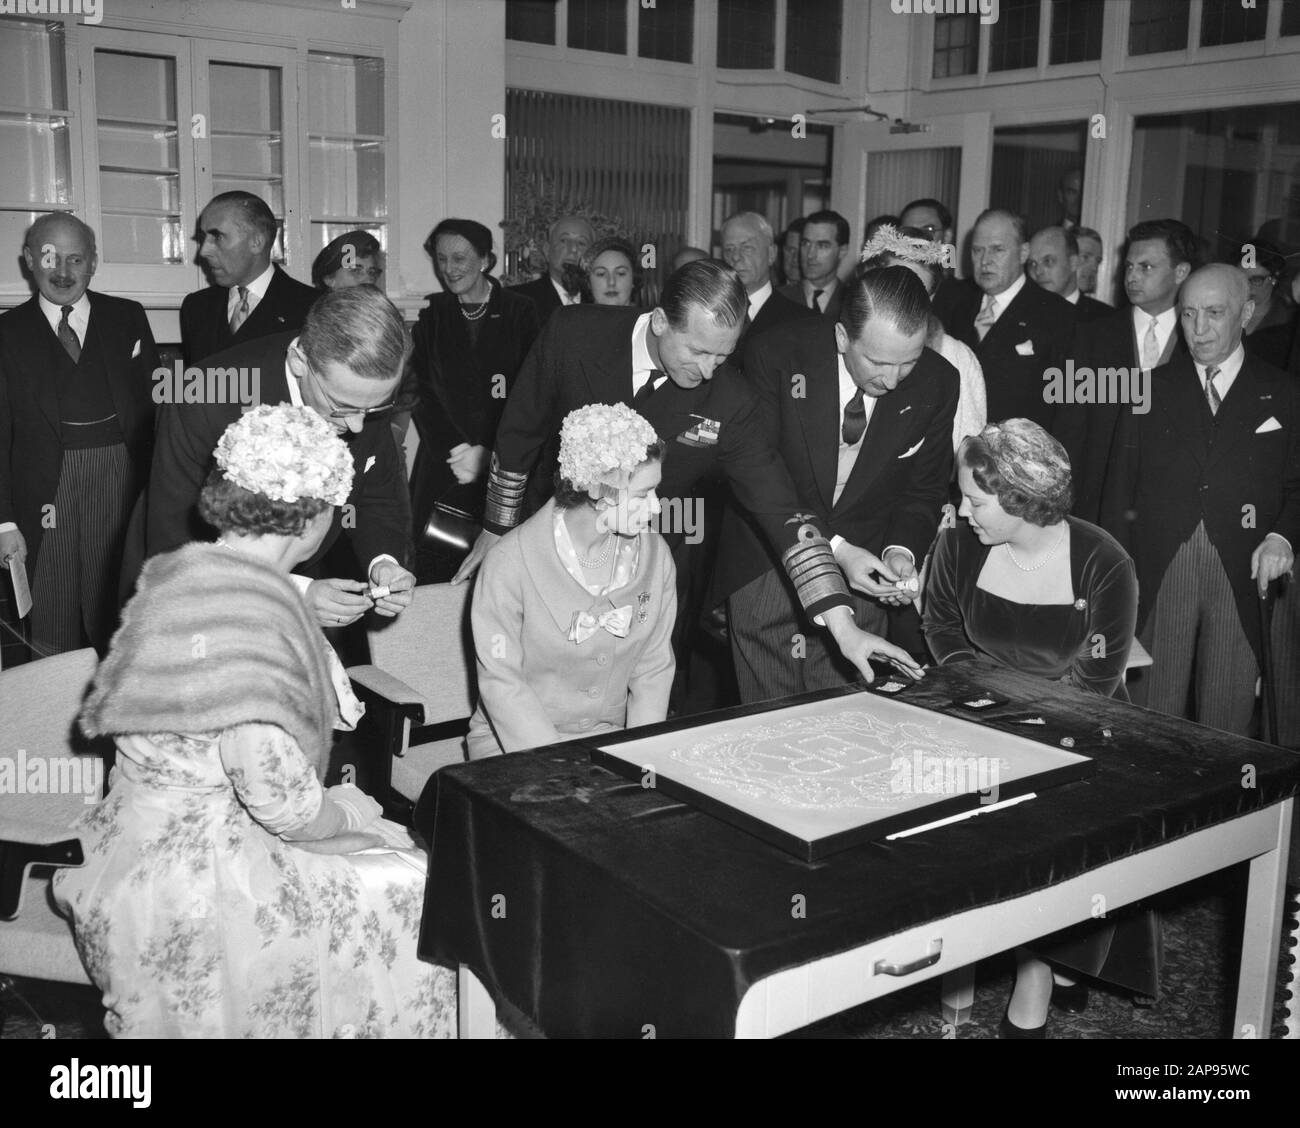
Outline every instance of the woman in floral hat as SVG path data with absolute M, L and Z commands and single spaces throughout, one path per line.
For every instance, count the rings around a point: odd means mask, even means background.
M 103 995 L 107 1030 L 116 1037 L 309 1037 L 456 1036 L 455 973 L 420 961 L 415 954 L 426 866 L 404 830 L 380 818 L 380 805 L 353 786 L 322 787 L 333 727 L 348 727 L 359 711 L 324 637 L 287 573 L 314 553 L 351 488 L 354 466 L 346 442 L 312 409 L 287 405 L 255 407 L 226 429 L 199 501 L 201 515 L 222 533 L 216 544 L 196 543 L 149 560 L 81 715 L 87 734 L 112 737 L 119 755 L 109 794 L 79 822 L 87 864 L 55 876 L 56 900 L 71 919 L 84 965 Z
M 652 426 L 628 406 L 595 404 L 571 412 L 562 424 L 555 496 L 528 521 L 506 534 L 487 555 L 473 595 L 472 620 L 481 701 L 470 723 L 468 746 L 471 758 L 532 748 L 571 738 L 658 722 L 665 718 L 675 665 L 669 638 L 676 615 L 675 570 L 665 541 L 648 527 L 661 508 L 656 494 L 663 448 Z

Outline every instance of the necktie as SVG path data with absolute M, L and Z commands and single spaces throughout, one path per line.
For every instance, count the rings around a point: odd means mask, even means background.
M 1221 405 L 1222 399 L 1213 381 L 1220 372 L 1220 368 L 1216 366 L 1209 366 L 1206 371 L 1206 393 L 1212 415 L 1216 415 Z
M 842 430 L 842 439 L 845 444 L 851 446 L 857 444 L 864 434 L 866 427 L 866 416 L 864 404 L 864 391 L 859 387 L 845 408 Z
M 81 355 L 81 345 L 74 330 L 70 324 L 69 318 L 73 308 L 69 306 L 61 306 L 62 316 L 57 329 L 57 335 L 60 342 L 75 364 Z
M 996 319 L 996 301 L 992 296 L 986 295 L 983 302 L 982 307 L 974 322 L 978 337 L 981 342 L 994 324 Z
M 249 307 L 248 290 L 247 286 L 238 286 L 240 301 L 230 320 L 230 330 L 233 336 L 237 332 L 249 315 L 250 311 Z
M 640 409 L 649 399 L 656 389 L 656 383 L 666 374 L 659 370 L 652 370 L 649 378 L 634 395 L 632 405 L 634 409 Z
M 817 289 L 813 291 L 810 303 L 810 308 L 818 312 L 822 312 L 822 308 L 820 302 L 820 298 L 825 293 L 824 289 Z
M 1160 351 L 1156 333 L 1157 318 L 1152 317 L 1143 340 L 1142 351 L 1142 368 L 1151 369 L 1157 365 L 1160 355 Z

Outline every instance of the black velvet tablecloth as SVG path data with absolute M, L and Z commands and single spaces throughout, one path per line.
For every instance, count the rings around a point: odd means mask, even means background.
M 594 766 L 582 744 L 563 745 L 446 768 L 436 773 L 417 806 L 416 824 L 432 848 L 419 952 L 425 960 L 470 966 L 494 995 L 507 999 L 549 1036 L 670 1036 L 731 1036 L 737 1007 L 749 985 L 766 976 L 940 918 L 1049 886 L 1111 861 L 1291 797 L 1300 789 L 1300 757 L 1286 751 L 977 662 L 929 670 L 925 682 L 906 691 L 909 704 L 945 710 L 950 700 L 984 690 L 1012 699 L 1002 714 L 1033 710 L 1077 735 L 1074 751 L 1096 758 L 1097 770 L 1086 779 L 1043 790 L 1035 800 L 897 841 L 856 847 L 811 864 L 711 816 Z M 712 713 L 637 731 L 639 736 L 755 711 Z M 980 715 L 977 722 L 997 729 L 997 713 Z

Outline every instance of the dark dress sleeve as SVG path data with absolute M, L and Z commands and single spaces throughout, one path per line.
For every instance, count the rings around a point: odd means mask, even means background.
M 1087 601 L 1086 634 L 1065 680 L 1076 688 L 1104 696 L 1113 696 L 1123 682 L 1129 653 L 1132 645 L 1137 617 L 1138 587 L 1133 562 L 1118 545 L 1095 529 L 1074 524 L 1075 535 L 1089 535 L 1097 540 L 1083 569 L 1084 591 L 1077 593 Z
M 962 530 L 957 527 L 943 530 L 931 559 L 924 599 L 923 630 L 930 652 L 940 665 L 974 659 L 979 654 L 965 632 L 960 576 L 959 540 Z

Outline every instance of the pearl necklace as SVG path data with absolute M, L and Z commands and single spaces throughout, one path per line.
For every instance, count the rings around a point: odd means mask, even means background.
M 608 534 L 604 548 L 598 557 L 588 559 L 578 554 L 575 545 L 575 556 L 579 564 L 584 568 L 591 570 L 599 569 L 609 560 L 614 542 L 612 535 Z
M 1009 542 L 1004 542 L 1008 554 L 1013 564 L 1022 571 L 1027 572 L 1037 571 L 1046 565 L 1053 557 L 1063 542 L 1069 524 L 1063 522 L 1061 531 L 1055 544 L 1045 557 L 1037 564 L 1027 567 L 1018 561 Z
M 460 311 L 467 321 L 477 321 L 486 315 L 490 301 L 490 298 L 480 303 L 474 303 L 478 311 L 471 314 L 468 310 L 470 303 L 460 302 Z

